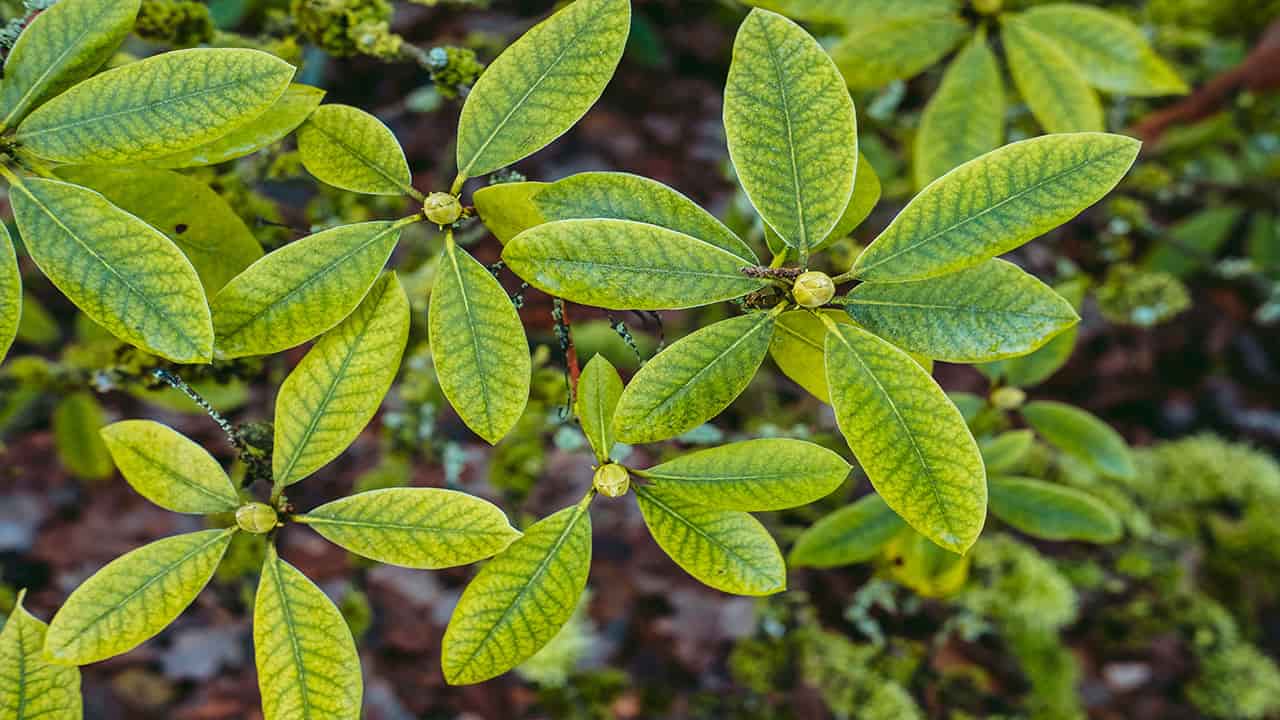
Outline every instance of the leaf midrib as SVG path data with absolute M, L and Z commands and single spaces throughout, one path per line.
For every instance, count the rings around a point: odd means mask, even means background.
M 223 496 L 204 486 L 191 480 L 174 468 L 143 452 L 140 447 L 125 442 L 125 446 L 141 459 L 153 467 L 158 469 L 165 475 L 197 492 L 213 499 L 219 500 L 228 509 L 235 509 L 239 499 L 234 494 L 230 496 Z
M 317 526 L 329 525 L 411 533 L 424 532 L 461 535 L 493 537 L 504 537 L 512 534 L 507 531 L 473 529 L 462 527 L 450 527 L 403 523 L 402 522 L 355 520 L 312 514 L 292 518 L 297 522 Z
M 312 717 L 308 685 L 306 679 L 307 671 L 298 637 L 290 601 L 286 591 L 280 569 L 282 561 L 279 556 L 273 557 L 271 576 L 279 597 L 280 606 L 288 632 L 294 663 L 298 676 L 297 688 L 300 695 L 303 718 L 308 720 Z
M 870 271 L 904 254 L 936 240 L 946 234 L 978 219 L 1010 203 L 1088 165 L 1104 160 L 1121 151 L 1122 147 L 1116 147 L 1080 162 L 1039 181 L 975 214 L 964 218 L 949 226 L 887 255 L 876 262 L 861 268 L 855 268 L 859 277 L 865 276 Z
M 741 345 L 751 339 L 765 326 L 774 324 L 774 317 L 767 313 L 760 313 L 761 320 L 757 320 L 755 324 L 740 336 L 730 345 L 705 364 L 687 380 L 670 391 L 660 402 L 653 406 L 645 416 L 647 418 L 666 409 L 677 395 L 686 394 L 690 387 L 696 383 L 702 375 L 718 364 Z
M 311 123 L 311 127 L 323 135 L 336 145 L 344 150 L 363 165 L 393 185 L 404 194 L 410 194 L 411 187 L 402 180 L 392 175 L 371 159 L 336 135 L 330 132 L 319 123 Z
M 845 305 L 862 305 L 882 307 L 908 308 L 926 310 L 941 310 L 978 315 L 1006 315 L 1036 319 L 1057 320 L 1072 319 L 1074 315 L 1058 315 L 1020 310 L 993 309 L 976 306 L 952 305 L 937 303 L 871 300 L 865 300 L 851 296 L 846 299 Z
M 785 77 L 768 25 L 761 21 L 762 34 L 767 47 L 770 64 L 774 70 L 787 132 L 787 153 L 791 164 L 793 185 L 795 190 L 796 214 L 801 253 L 807 253 L 810 246 L 804 212 L 804 195 L 800 175 L 791 114 L 790 99 L 787 90 L 788 83 Z
M 481 389 L 486 434 L 495 434 L 496 425 L 494 421 L 487 369 L 486 354 L 482 352 L 479 335 L 476 331 L 476 323 L 471 306 L 467 284 L 463 276 L 457 253 L 461 251 L 451 241 L 444 250 L 450 260 L 466 318 L 466 325 L 475 365 L 479 370 L 477 376 Z
M 22 191 L 51 221 L 109 272 L 134 295 L 138 297 L 151 311 L 171 322 L 171 327 L 177 335 L 188 343 L 188 352 L 194 351 L 200 355 L 200 344 L 186 332 L 181 323 L 174 323 L 168 313 L 160 309 L 151 299 L 148 294 L 142 292 L 113 266 L 109 263 L 91 246 L 69 227 L 41 200 L 23 183 L 18 183 L 14 186 Z M 140 222 L 167 242 L 173 243 L 161 233 L 134 216 L 128 216 Z

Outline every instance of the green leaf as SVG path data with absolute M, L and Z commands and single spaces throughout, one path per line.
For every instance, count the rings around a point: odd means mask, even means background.
M 524 411 L 529 395 L 532 367 L 527 338 L 518 314 L 509 296 L 493 275 L 473 257 L 450 241 L 443 252 L 429 304 L 429 334 L 436 373 L 444 395 L 472 431 L 491 444 L 495 444 L 512 429 Z
M 533 197 L 551 184 L 542 182 L 511 182 L 487 186 L 474 191 L 472 198 L 480 218 L 493 235 L 504 245 L 526 229 L 546 222 L 533 201 Z
M 725 92 L 724 123 L 730 156 L 744 190 L 763 219 L 787 244 L 806 256 L 833 230 L 850 200 L 857 163 L 857 138 L 854 105 L 837 70 L 820 45 L 802 28 L 778 14 L 758 9 L 751 12 L 738 31 Z
M 512 527 L 503 511 L 487 501 L 456 491 L 432 488 L 389 488 L 356 494 L 321 506 L 293 519 L 310 526 L 330 541 L 356 554 L 384 563 L 417 569 L 438 569 L 470 564 L 500 553 L 522 534 Z
M 767 438 L 744 441 L 685 454 L 646 470 L 635 470 L 635 474 L 650 481 L 650 486 L 664 496 L 719 509 L 746 511 L 773 511 L 806 505 L 834 492 L 849 474 L 850 466 L 837 454 L 814 443 L 784 438 Z
M 286 90 L 268 109 L 255 119 L 216 139 L 208 141 L 198 146 L 156 158 L 146 162 L 148 166 L 160 168 L 182 168 L 215 165 L 249 155 L 264 149 L 281 140 L 300 126 L 320 104 L 325 95 L 325 91 L 311 86 L 295 83 L 288 86 Z
M 878 556 L 885 545 L 907 525 L 877 494 L 870 494 L 822 518 L 800 535 L 788 556 L 789 563 L 794 566 L 822 568 L 836 567 L 866 562 Z
M 980 452 L 960 413 L 937 384 L 911 357 L 891 344 L 854 325 L 829 324 L 826 342 L 827 377 L 838 426 L 877 492 L 911 526 L 943 548 L 963 555 L 978 537 L 986 516 L 986 479 Z
M 938 89 L 929 100 L 922 115 L 914 146 L 914 178 L 917 188 L 923 188 L 952 169 L 999 147 L 1004 139 L 1005 93 L 998 60 L 987 43 L 985 31 L 980 30 L 948 65 Z
M 233 279 L 214 297 L 211 304 L 218 356 L 227 359 L 251 355 L 265 355 L 292 348 L 336 326 L 358 306 L 375 282 L 399 240 L 400 225 L 390 222 L 368 222 L 337 227 L 314 234 L 269 253 Z
M 870 214 L 880 199 L 882 191 L 881 183 L 873 168 L 862 153 L 859 153 L 853 193 L 845 210 L 836 226 L 826 238 L 813 249 L 815 253 L 850 235 Z
M 1255 212 L 1252 217 L 1246 241 L 1248 257 L 1264 274 L 1276 279 L 1280 279 L 1280 215 L 1263 212 Z
M 237 489 L 219 463 L 205 449 L 168 426 L 149 420 L 128 420 L 111 424 L 100 431 L 107 448 L 123 476 L 138 493 L 160 507 L 179 513 L 208 514 L 233 511 L 241 505 Z
M 655 540 L 665 553 L 694 578 L 711 587 L 729 593 L 751 596 L 764 596 L 784 591 L 786 586 L 786 567 L 777 544 L 758 520 L 746 512 L 717 509 L 691 503 L 680 497 L 650 487 L 636 486 L 637 500 L 646 524 Z
M 463 106 L 458 131 L 457 158 L 460 178 L 480 176 L 521 160 L 555 140 L 576 123 L 599 98 L 621 59 L 630 29 L 631 17 L 629 0 L 577 0 L 527 32 L 494 60 L 475 84 Z
M 1003 377 L 1005 384 L 1017 387 L 1026 387 L 1039 384 L 1055 373 L 1065 364 L 1072 354 L 1078 337 L 1079 325 L 1069 328 L 1055 336 L 1046 344 L 1030 354 L 983 365 L 977 368 L 994 380 Z M 1067 299 L 1078 313 L 1083 304 L 1084 296 L 1089 284 L 1087 277 L 1081 277 L 1055 285 L 1055 292 Z
M 43 655 L 47 626 L 24 609 L 20 592 L 17 603 L 0 632 L 0 715 L 11 720 L 81 720 L 83 712 L 80 688 L 81 678 L 79 668 L 50 664 Z
M 1075 217 L 1114 188 L 1135 160 L 1141 143 L 1125 136 L 1094 133 L 1043 136 L 1007 145 L 956 168 L 920 192 L 855 262 L 854 273 L 864 281 L 896 282 L 925 279 L 965 269 L 1013 249 Z
M 1098 8 L 1072 3 L 1061 3 L 1032 7 L 1018 16 L 1023 23 L 1048 37 L 1070 57 L 1090 84 L 1103 91 L 1124 95 L 1151 96 L 1187 93 L 1188 87 L 1175 70 L 1155 53 L 1138 27 L 1122 16 Z
M 198 274 L 207 293 L 214 294 L 233 278 L 263 255 L 262 247 L 244 222 L 220 195 L 203 182 L 175 172 L 142 168 L 110 168 L 86 166 L 63 166 L 55 171 L 60 178 L 101 193 L 108 201 L 164 233 L 188 258 Z
M 72 0 L 49 7 L 38 14 L 18 37 L 6 59 L 4 81 L 0 86 L 0 129 L 12 127 L 23 120 L 32 109 L 83 80 L 99 69 L 116 51 L 133 27 L 141 0 Z
M 529 658 L 554 637 L 572 615 L 586 586 L 592 552 L 591 520 L 588 511 L 589 496 L 576 506 L 565 508 L 529 527 L 525 534 L 497 556 L 486 563 L 461 596 L 443 638 L 442 667 L 447 682 L 456 685 L 481 682 L 504 673 Z
M 992 477 L 989 483 L 991 513 L 1007 524 L 1027 534 L 1044 540 L 1059 541 L 1077 540 L 1098 543 L 1111 543 L 1119 540 L 1123 534 L 1122 524 L 1117 515 L 1102 501 L 1080 490 L 1033 479 L 1010 477 Z
M 623 383 L 616 370 L 604 355 L 596 354 L 586 365 L 581 372 L 578 383 L 575 409 L 583 431 L 595 453 L 596 459 L 603 463 L 609 461 L 615 442 L 613 425 L 616 409 L 623 391 Z
M 1222 205 L 1200 211 L 1166 230 L 1167 238 L 1160 242 L 1143 258 L 1142 267 L 1148 271 L 1165 272 L 1181 277 L 1186 277 L 1213 262 L 1218 252 L 1231 236 L 1244 213 L 1243 207 L 1232 205 Z
M 681 339 L 653 358 L 639 370 L 623 392 L 615 413 L 613 428 L 619 441 L 629 443 L 652 442 L 670 438 L 697 427 L 726 409 L 750 383 L 768 351 L 774 328 L 776 313 L 757 312 L 724 320 L 700 329 Z
M 943 361 L 967 363 L 988 361 L 1030 353 L 1057 334 L 1078 323 L 1079 317 L 1069 302 L 1033 276 L 1004 260 L 992 259 L 976 266 L 937 278 L 899 283 L 864 283 L 854 288 L 843 300 L 847 312 L 859 324 L 904 349 Z
M 1033 447 L 1034 441 L 1034 432 L 1025 429 L 1004 432 L 989 440 L 979 442 L 980 448 L 986 469 L 989 473 L 1008 472 L 1018 468 Z
M 1101 104 L 1095 91 L 1090 88 L 1074 57 L 1068 53 L 1052 39 L 1011 15 L 1003 15 L 1001 19 L 1002 36 L 1006 57 L 1015 84 L 1035 119 L 1048 133 L 1066 133 L 1103 130 L 1105 125 Z
M 17 339 L 23 342 L 43 346 L 51 345 L 60 339 L 62 331 L 58 321 L 40 301 L 37 297 L 24 291 L 21 295 L 21 303 L 20 308 L 21 316 L 17 329 Z
M 284 93 L 294 72 L 293 66 L 267 53 L 248 49 L 191 49 L 167 52 L 104 72 L 76 85 L 31 113 L 18 127 L 15 138 L 25 149 L 45 159 L 65 163 L 110 164 L 136 163 L 192 148 L 216 139 L 261 115 Z
M 45 645 L 46 655 L 58 663 L 85 665 L 128 652 L 161 631 L 178 617 L 195 599 L 208 582 L 230 543 L 235 529 L 213 529 L 162 539 L 125 554 L 102 568 L 74 591 L 51 622 Z
M 876 89 L 896 80 L 910 78 L 936 63 L 961 41 L 970 30 L 969 25 L 953 13 L 865 23 L 856 26 L 831 50 L 831 54 L 850 88 L 861 89 Z
M 24 312 L 22 282 L 21 274 L 14 246 L 8 228 L 0 222 L 0 361 L 6 356 L 23 323 Z
M 374 195 L 413 195 L 411 172 L 403 151 L 392 130 L 375 117 L 353 106 L 329 104 L 316 109 L 298 131 L 298 147 L 302 163 L 311 174 L 324 183 L 353 192 Z
M 531 199 L 544 221 L 603 218 L 635 221 L 655 225 L 685 234 L 721 248 L 741 258 L 749 265 L 760 262 L 749 246 L 715 217 L 680 193 L 658 182 L 631 174 L 612 172 L 588 172 L 574 175 L 545 187 Z
M 274 546 L 269 544 L 255 603 L 253 623 L 255 656 L 265 720 L 358 720 L 361 713 L 363 683 L 360 662 L 350 628 L 339 610 L 315 584 L 292 565 L 280 559 Z
M 28 177 L 10 189 L 10 198 L 21 236 L 29 254 L 47 277 L 93 320 L 120 339 L 178 363 L 208 362 L 212 353 L 213 335 L 207 300 L 192 264 L 168 238 L 136 217 L 112 205 L 98 193 L 59 181 Z
M 1135 478 L 1136 470 L 1128 446 L 1120 435 L 1104 422 L 1086 411 L 1063 403 L 1044 401 L 1027 403 L 1021 410 L 1023 416 L 1031 427 L 1046 440 L 1063 452 L 1083 461 L 1095 470 L 1107 476 L 1126 480 Z
M 396 376 L 409 335 L 410 309 L 408 298 L 395 273 L 388 273 L 376 282 L 358 308 L 317 342 L 281 385 L 276 403 L 272 460 L 274 481 L 282 487 L 298 482 L 338 457 L 359 435 L 377 411 Z
M 746 277 L 740 270 L 746 266 L 743 259 L 718 247 L 679 232 L 644 223 L 612 219 L 588 219 L 551 222 L 528 229 L 506 245 L 502 257 L 514 272 L 539 290 L 570 301 L 608 309 L 663 310 L 696 307 L 738 297 L 763 287 L 764 281 Z
M 890 19 L 925 17 L 959 9 L 956 0 L 745 0 L 745 4 L 777 12 L 797 20 L 837 24 L 842 23 L 852 25 L 859 22 L 869 22 Z
M 56 449 L 60 462 L 74 475 L 82 479 L 99 480 L 110 477 L 114 470 L 112 458 L 98 432 L 106 425 L 105 412 L 94 396 L 87 392 L 75 392 L 61 399 L 54 410 L 52 421 Z

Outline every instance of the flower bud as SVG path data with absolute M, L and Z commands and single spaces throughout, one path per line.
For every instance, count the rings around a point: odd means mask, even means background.
M 459 199 L 450 193 L 438 192 L 433 192 L 426 197 L 423 204 L 423 212 L 428 220 L 438 225 L 450 225 L 457 221 L 462 215 L 462 207 Z
M 810 308 L 816 308 L 824 306 L 835 296 L 835 285 L 832 279 L 824 273 L 816 271 L 808 271 L 797 277 L 793 289 L 793 295 L 797 303 L 803 307 Z
M 1021 389 L 1014 387 L 1000 387 L 991 394 L 990 400 L 993 406 L 1001 410 L 1015 410 L 1021 407 L 1026 401 L 1026 393 Z
M 628 471 L 625 467 L 615 463 L 610 463 L 601 466 L 596 470 L 593 480 L 593 484 L 596 490 L 603 495 L 613 498 L 623 496 L 628 492 L 630 483 Z
M 975 11 L 981 14 L 988 15 L 993 15 L 998 13 L 1002 10 L 1003 0 L 972 0 L 972 5 Z
M 277 513 L 271 506 L 258 502 L 253 502 L 241 506 L 236 512 L 236 522 L 240 529 L 253 534 L 266 534 L 275 528 L 278 523 Z

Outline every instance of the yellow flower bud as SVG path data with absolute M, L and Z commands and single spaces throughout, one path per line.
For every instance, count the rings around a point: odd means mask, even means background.
M 438 225 L 450 225 L 457 221 L 462 215 L 462 207 L 459 199 L 450 193 L 438 192 L 433 192 L 426 197 L 423 204 L 423 211 L 428 220 Z
M 1026 393 L 1021 389 L 1014 387 L 1000 387 L 991 394 L 990 401 L 997 408 L 1001 410 L 1015 410 L 1021 407 L 1026 401 Z
M 241 530 L 255 534 L 266 534 L 275 528 L 278 523 L 277 513 L 272 507 L 263 503 L 253 502 L 241 506 L 236 512 L 236 521 Z
M 630 483 L 628 471 L 625 467 L 615 463 L 610 463 L 597 468 L 593 480 L 593 484 L 596 490 L 603 495 L 613 498 L 623 496 L 628 492 Z
M 998 14 L 1002 9 L 1002 0 L 972 0 L 972 5 L 975 11 L 981 14 L 988 15 Z
M 797 303 L 803 307 L 810 308 L 816 308 L 826 305 L 835 295 L 835 285 L 832 279 L 824 273 L 816 271 L 808 271 L 796 278 L 793 289 L 793 295 Z

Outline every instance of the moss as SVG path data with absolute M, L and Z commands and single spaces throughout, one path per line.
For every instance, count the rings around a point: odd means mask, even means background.
M 838 634 L 820 631 L 799 631 L 801 654 L 800 673 L 804 682 L 818 690 L 832 712 L 838 718 L 857 718 L 861 720 L 914 720 L 923 718 L 921 711 L 906 689 L 884 675 L 874 664 L 880 650 L 874 646 L 855 643 Z
M 1269 717 L 1280 711 L 1280 670 L 1273 661 L 1252 645 L 1238 644 L 1208 653 L 1200 659 L 1200 673 L 1187 690 L 1188 698 L 1203 712 L 1210 717 L 1252 720 Z
M 473 86 L 485 67 L 472 49 L 450 46 L 432 48 L 426 55 L 426 65 L 431 74 L 431 78 L 441 96 L 451 100 L 458 97 L 464 89 Z
M 403 39 L 390 31 L 392 7 L 388 0 L 292 0 L 291 13 L 300 34 L 329 54 L 339 57 L 345 57 L 362 54 L 387 59 L 395 59 L 401 55 Z
M 981 539 L 971 552 L 973 579 L 957 599 L 959 603 L 973 612 L 989 618 L 1008 632 L 1055 631 L 1075 620 L 1077 612 L 1077 596 L 1070 583 L 1054 564 L 1030 546 L 1003 535 Z
M 216 29 L 207 5 L 191 0 L 143 0 L 134 30 L 137 35 L 142 38 L 178 47 L 189 47 L 209 43 L 214 37 Z
M 1096 293 L 1099 308 L 1104 317 L 1114 323 L 1144 327 L 1149 327 L 1166 322 L 1190 307 L 1191 299 L 1188 289 L 1178 278 L 1168 273 L 1142 270 L 1128 264 L 1118 264 L 1111 268 Z
M 1080 702 L 1078 688 L 1080 673 L 1079 663 L 1069 649 L 1063 645 L 1055 632 L 1031 632 L 1013 635 L 1009 643 L 1032 687 L 1025 702 L 1025 708 L 1030 716 L 1039 720 L 1082 720 L 1087 716 Z

